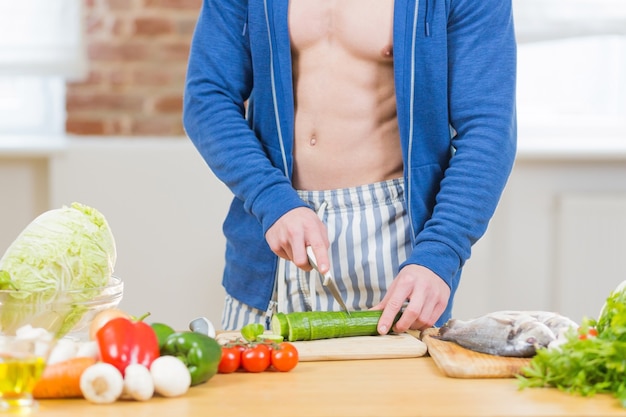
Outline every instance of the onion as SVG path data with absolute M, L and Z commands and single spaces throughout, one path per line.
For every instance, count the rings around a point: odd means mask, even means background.
M 92 321 L 89 328 L 89 338 L 95 341 L 97 332 L 103 327 L 106 323 L 115 318 L 121 317 L 129 319 L 133 317 L 124 311 L 116 308 L 112 308 L 101 311 L 97 314 Z

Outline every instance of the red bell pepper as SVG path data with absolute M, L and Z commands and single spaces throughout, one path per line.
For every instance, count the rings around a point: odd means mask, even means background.
M 158 358 L 160 353 L 158 340 L 156 334 L 150 325 L 142 321 L 136 321 L 122 317 L 118 317 L 109 321 L 97 332 L 96 337 L 100 353 L 101 360 L 114 366 L 124 374 L 125 370 L 128 365 L 137 363 L 149 367 L 154 359 Z

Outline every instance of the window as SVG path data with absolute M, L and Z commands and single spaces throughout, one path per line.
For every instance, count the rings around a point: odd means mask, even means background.
M 0 134 L 41 134 L 46 133 L 59 134 L 64 133 L 65 113 L 65 79 L 80 79 L 86 72 L 86 54 L 83 42 L 82 0 L 0 0 Z

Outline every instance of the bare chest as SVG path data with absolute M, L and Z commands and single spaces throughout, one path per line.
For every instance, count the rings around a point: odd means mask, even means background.
M 393 55 L 392 29 L 393 25 L 393 0 L 290 0 L 289 15 L 289 23 L 291 43 L 294 53 L 302 53 L 308 49 L 320 46 L 342 48 L 353 55 L 368 59 L 390 59 Z

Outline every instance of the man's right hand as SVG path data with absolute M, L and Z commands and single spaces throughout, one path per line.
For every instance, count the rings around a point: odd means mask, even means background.
M 329 270 L 328 248 L 330 244 L 326 227 L 313 210 L 305 207 L 300 207 L 289 211 L 277 220 L 268 230 L 265 235 L 266 240 L 273 252 L 280 257 L 291 261 L 301 269 L 308 271 L 312 269 L 306 253 L 306 246 L 312 246 L 320 270 L 323 274 Z

